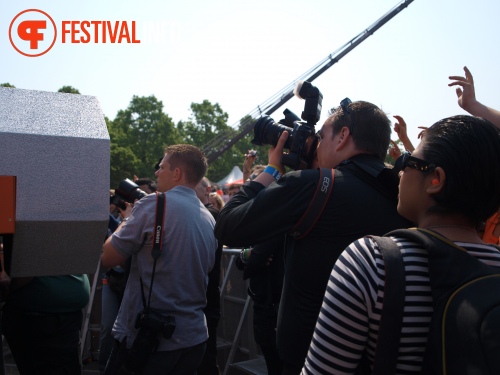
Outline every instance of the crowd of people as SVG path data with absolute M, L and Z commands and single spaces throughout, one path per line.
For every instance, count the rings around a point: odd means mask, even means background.
M 168 145 L 155 173 L 156 181 L 133 178 L 145 196 L 118 208 L 110 205 L 109 227 L 102 254 L 103 280 L 100 361 L 102 374 L 218 374 L 216 338 L 220 314 L 220 282 L 222 245 L 243 248 L 237 262 L 244 279 L 249 279 L 248 293 L 252 297 L 254 337 L 264 357 L 269 375 L 316 374 L 369 374 L 379 367 L 380 342 L 391 301 L 387 296 L 389 261 L 377 238 L 382 237 L 394 244 L 400 254 L 399 270 L 404 281 L 400 327 L 390 346 L 396 348 L 392 370 L 385 373 L 416 374 L 427 371 L 427 340 L 435 312 L 433 279 L 429 276 L 434 264 L 433 250 L 402 234 L 390 235 L 392 230 L 414 228 L 467 254 L 500 273 L 500 145 L 500 113 L 476 100 L 473 77 L 466 67 L 464 76 L 449 76 L 460 106 L 471 115 L 450 116 L 422 129 L 416 148 L 408 138 L 406 121 L 397 115 L 394 129 L 405 149 L 391 141 L 392 122 L 382 110 L 370 102 L 343 100 L 321 126 L 314 160 L 308 169 L 287 172 L 282 160 L 289 132 L 284 131 L 275 145 L 270 147 L 268 165 L 253 165 L 256 156 L 249 152 L 243 160 L 244 184 L 230 187 L 225 195 L 206 178 L 208 163 L 202 152 L 193 145 Z M 88 279 L 68 276 L 61 281 L 81 291 L 72 295 L 71 309 L 60 307 L 54 312 L 38 300 L 36 294 L 51 287 L 52 279 L 35 278 L 13 290 L 3 308 L 2 327 L 21 374 L 50 373 L 64 367 L 69 375 L 79 373 L 74 354 L 81 314 L 77 312 L 88 300 Z M 30 359 L 32 348 L 26 342 L 34 323 L 55 324 L 66 326 L 62 338 L 52 329 L 46 340 L 65 346 L 65 366 Z M 305 234 L 297 236 L 296 225 L 305 219 L 321 189 L 332 191 Z M 396 161 L 394 165 L 384 163 L 388 152 Z M 28 305 L 37 299 L 38 311 Z M 331 171 L 331 180 L 323 171 Z

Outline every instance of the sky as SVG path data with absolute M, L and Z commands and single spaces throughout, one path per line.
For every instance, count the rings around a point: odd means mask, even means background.
M 223 0 L 208 1 L 194 0 L 178 1 L 152 0 L 90 0 L 82 1 L 44 0 L 2 1 L 0 7 L 0 83 L 7 82 L 19 88 L 54 92 L 66 85 L 75 86 L 82 94 L 96 96 L 106 117 L 114 119 L 118 111 L 127 108 L 133 96 L 155 96 L 164 103 L 164 111 L 176 122 L 189 119 L 191 102 L 199 103 L 206 99 L 219 105 L 229 116 L 229 125 L 236 125 L 240 119 L 371 25 L 402 1 L 390 0 L 264 0 L 248 2 Z M 327 117 L 328 109 L 336 107 L 343 98 L 369 101 L 379 106 L 391 117 L 398 114 L 406 120 L 411 141 L 417 145 L 418 126 L 429 126 L 443 117 L 465 113 L 458 105 L 454 88 L 448 87 L 449 75 L 463 75 L 463 66 L 468 66 L 474 76 L 477 99 L 487 105 L 500 108 L 496 87 L 500 85 L 500 70 L 495 67 L 499 57 L 500 21 L 500 2 L 481 0 L 414 0 L 412 3 L 313 82 L 323 94 L 323 109 L 318 129 Z M 29 9 L 42 10 L 54 20 L 58 33 L 54 46 L 42 56 L 27 57 L 15 50 L 9 38 L 9 28 L 17 14 Z M 142 43 L 69 43 L 70 34 L 66 35 L 66 43 L 62 43 L 62 21 L 86 21 L 126 21 L 129 28 L 135 22 L 135 37 Z M 285 107 L 300 115 L 305 102 L 294 97 L 271 116 L 276 120 L 280 120 Z M 14 34 L 13 43 L 28 52 L 28 42 L 22 40 Z M 17 17 L 18 21 L 37 14 L 32 12 Z M 52 38 L 47 27 L 47 40 Z

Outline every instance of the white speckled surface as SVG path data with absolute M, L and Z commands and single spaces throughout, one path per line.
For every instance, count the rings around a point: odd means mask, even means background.
M 16 89 L 0 87 L 0 175 L 17 175 L 16 210 L 16 229 L 12 259 L 12 276 L 24 276 L 94 272 L 107 225 L 109 202 L 109 137 L 102 112 L 97 98 L 90 96 Z

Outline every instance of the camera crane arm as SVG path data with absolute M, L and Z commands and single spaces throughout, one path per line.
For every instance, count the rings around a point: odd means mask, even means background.
M 317 64 L 253 110 L 238 124 L 234 124 L 233 127 L 226 132 L 222 132 L 203 147 L 203 151 L 207 157 L 209 165 L 252 130 L 257 119 L 263 115 L 270 115 L 294 96 L 293 91 L 298 81 L 306 81 L 311 82 L 318 77 L 366 39 L 415 0 L 404 0 L 393 8 L 362 32 L 338 49 L 329 55 Z M 239 130 L 234 129 L 239 125 Z

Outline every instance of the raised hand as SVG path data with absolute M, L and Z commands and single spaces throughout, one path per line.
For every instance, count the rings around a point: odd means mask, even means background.
M 459 76 L 450 76 L 449 79 L 454 81 L 450 83 L 449 82 L 448 86 L 456 86 L 456 94 L 458 99 L 458 103 L 461 108 L 474 115 L 474 107 L 478 104 L 475 95 L 475 90 L 473 76 L 469 70 L 465 65 L 464 69 L 465 77 Z

